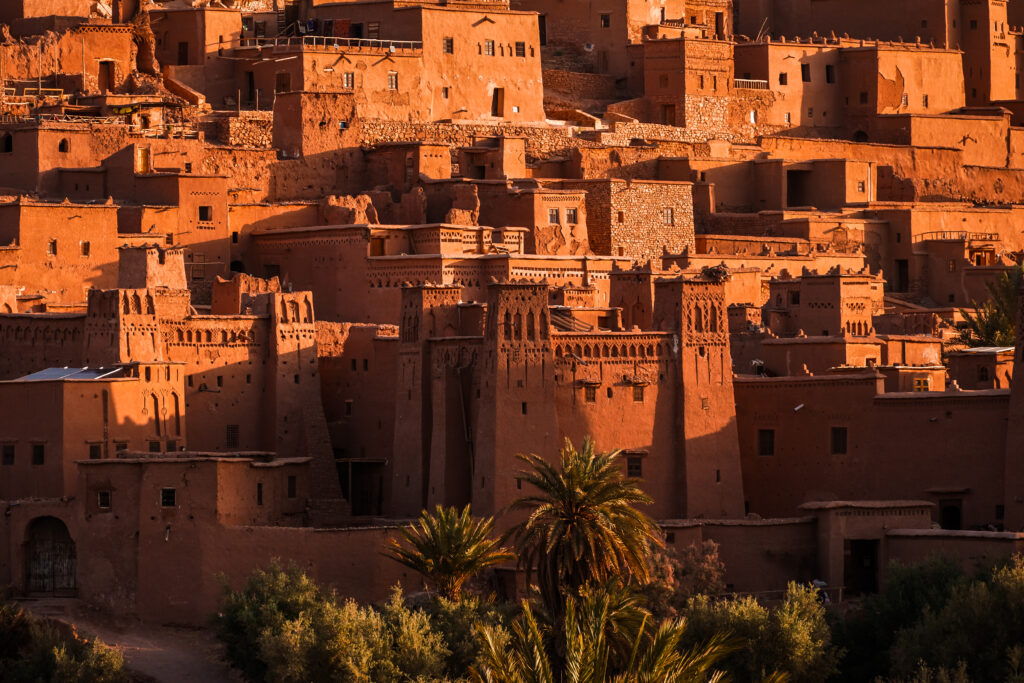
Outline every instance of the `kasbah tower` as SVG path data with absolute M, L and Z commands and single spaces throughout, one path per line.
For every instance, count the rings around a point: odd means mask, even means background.
M 288 558 L 316 581 L 364 603 L 381 601 L 395 583 L 422 590 L 422 577 L 385 553 L 409 520 L 440 504 L 494 518 L 499 535 L 526 517 L 515 501 L 532 494 L 520 455 L 535 454 L 556 465 L 564 442 L 618 452 L 614 467 L 654 501 L 642 507 L 675 552 L 716 543 L 729 593 L 766 594 L 816 580 L 855 598 L 885 590 L 889 565 L 941 555 L 961 567 L 1004 561 L 1024 548 L 1024 389 L 1013 382 L 1024 361 L 1024 320 L 1016 307 L 1024 243 L 1024 100 L 1017 56 L 1024 51 L 1022 0 L 917 0 L 898 12 L 882 0 L 610 0 L 600 6 L 573 0 L 13 0 L 0 7 L 0 522 L 0 581 L 16 599 L 61 598 L 141 623 L 207 625 L 223 594 L 273 558 Z M 526 594 L 525 569 L 512 559 L 487 574 L 510 600 Z

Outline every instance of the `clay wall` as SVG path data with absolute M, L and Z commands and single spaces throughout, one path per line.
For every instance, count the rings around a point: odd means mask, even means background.
M 75 495 L 77 480 L 75 461 L 114 457 L 119 448 L 150 449 L 153 442 L 161 452 L 168 445 L 184 445 L 184 406 L 180 403 L 182 395 L 182 373 L 180 368 L 146 366 L 133 378 L 104 381 L 14 381 L 0 384 L 0 390 L 11 407 L 0 427 L 0 442 L 13 448 L 13 459 L 1 466 L 5 474 L 0 485 L 0 497 L 7 500 L 32 497 L 55 498 Z
M 21 95 L 24 87 L 36 88 L 40 77 L 45 88 L 75 89 L 91 94 L 106 92 L 123 92 L 128 78 L 135 67 L 136 48 L 131 27 L 96 24 L 87 24 L 78 26 L 66 26 L 55 32 L 37 31 L 45 35 L 13 41 L 6 46 L 0 57 L 3 73 L 10 87 L 17 86 L 17 93 Z
M 1009 389 L 1012 383 L 1014 358 L 1012 349 L 995 352 L 967 351 L 948 353 L 945 358 L 950 380 L 956 382 L 960 388 L 967 390 L 1002 389 Z
M 37 295 L 47 302 L 55 304 L 83 304 L 89 287 L 111 287 L 117 282 L 117 233 L 116 208 L 110 205 L 59 204 L 31 203 L 20 201 L 0 206 L 0 243 L 17 247 L 9 252 L 11 266 L 0 271 L 0 284 L 18 286 L 23 295 Z
M 848 34 L 855 38 L 876 38 L 886 40 L 915 40 L 919 36 L 924 43 L 931 42 L 940 47 L 953 47 L 959 40 L 959 3 L 952 0 L 910 0 L 897 16 L 889 17 L 891 6 L 882 0 L 868 0 L 857 5 L 855 12 L 844 0 L 735 0 L 736 32 L 754 37 L 762 30 L 776 36 L 809 36 L 815 33 L 823 36 Z M 879 22 L 878 17 L 885 17 L 890 20 Z
M 1009 395 L 1006 391 L 897 394 L 879 394 L 879 379 L 873 374 L 861 376 L 761 379 L 740 377 L 735 386 L 745 489 L 751 512 L 763 515 L 791 515 L 800 503 L 814 500 L 859 499 L 868 491 L 876 499 L 940 501 L 950 499 L 961 500 L 964 529 L 997 522 L 997 505 L 1003 505 L 1002 477 L 1005 453 L 1005 422 Z M 833 428 L 846 428 L 845 453 L 834 452 Z M 767 437 L 758 435 L 760 430 L 773 430 L 771 455 L 762 455 Z

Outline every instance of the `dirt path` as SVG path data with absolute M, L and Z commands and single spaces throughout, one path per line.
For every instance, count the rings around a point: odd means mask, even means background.
M 79 601 L 72 599 L 21 600 L 21 605 L 37 617 L 53 619 L 74 625 L 80 633 L 98 637 L 106 644 L 117 647 L 124 655 L 127 667 L 144 678 L 160 683 L 238 683 L 243 679 L 221 660 L 221 647 L 212 632 L 206 629 L 190 629 L 146 624 L 132 620 L 111 618 L 90 610 Z

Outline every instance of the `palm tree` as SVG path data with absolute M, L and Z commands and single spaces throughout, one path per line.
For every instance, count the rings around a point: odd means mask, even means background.
M 716 663 L 735 648 L 724 636 L 718 635 L 705 644 L 685 651 L 679 645 L 686 629 L 685 619 L 667 620 L 655 628 L 649 628 L 649 615 L 645 615 L 638 627 L 629 637 L 621 664 L 616 666 L 615 649 L 608 634 L 614 631 L 615 606 L 608 593 L 591 592 L 577 599 L 570 597 L 566 599 L 564 629 L 566 659 L 563 663 L 550 658 L 550 635 L 539 623 L 528 603 L 524 601 L 522 614 L 511 626 L 511 634 L 497 627 L 478 627 L 478 634 L 481 644 L 480 667 L 471 672 L 477 683 L 700 683 L 722 681 L 725 675 L 714 669 Z
M 1024 269 L 1018 265 L 1002 273 L 995 281 L 986 283 L 989 299 L 982 304 L 972 302 L 975 309 L 974 313 L 960 309 L 967 327 L 961 331 L 960 341 L 969 346 L 1011 346 L 1015 344 L 1019 304 L 1019 291 L 1024 275 Z
M 649 578 L 647 561 L 650 545 L 660 546 L 662 542 L 655 523 L 633 506 L 653 502 L 635 483 L 623 477 L 618 466 L 618 452 L 595 454 L 593 441 L 587 438 L 578 452 L 567 438 L 560 452 L 560 467 L 555 467 L 537 455 L 519 456 L 532 470 L 518 473 L 520 477 L 538 490 L 537 494 L 520 498 L 512 508 L 531 511 L 526 520 L 510 529 L 507 535 L 513 537 L 519 554 L 520 565 L 526 567 L 528 582 L 535 568 L 542 600 L 556 622 L 564 605 L 563 590 L 575 596 L 588 583 L 606 584 L 611 577 L 632 578 L 644 584 Z
M 493 528 L 493 518 L 473 518 L 468 504 L 460 511 L 455 508 L 437 506 L 434 512 L 423 511 L 418 521 L 401 530 L 402 540 L 393 539 L 387 553 L 390 557 L 423 575 L 446 599 L 457 600 L 466 581 L 486 568 L 513 559 L 514 555 L 501 546 L 500 541 L 490 538 Z

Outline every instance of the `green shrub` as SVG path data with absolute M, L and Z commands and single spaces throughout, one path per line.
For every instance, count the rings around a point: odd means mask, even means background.
M 0 603 L 0 681 L 29 681 L 45 683 L 126 683 L 129 679 L 123 667 L 123 658 L 120 652 L 105 645 L 98 639 L 89 640 L 75 634 L 68 638 L 51 625 L 33 619 L 17 606 L 10 603 Z
M 689 627 L 683 643 L 692 645 L 709 640 L 719 634 L 730 634 L 741 646 L 726 658 L 722 665 L 737 680 L 761 680 L 776 673 L 784 674 L 795 683 L 824 681 L 837 671 L 838 650 L 833 646 L 823 606 L 818 602 L 816 590 L 791 582 L 781 605 L 769 609 L 750 597 L 734 599 L 714 599 L 700 594 L 687 602 L 686 615 Z
M 332 592 L 324 591 L 294 566 L 284 567 L 275 562 L 265 570 L 258 570 L 251 575 L 242 591 L 227 593 L 218 619 L 220 637 L 226 644 L 229 659 L 253 680 L 280 683 L 316 681 L 332 682 L 389 683 L 396 681 L 439 681 L 443 675 L 449 652 L 441 635 L 433 631 L 428 617 L 424 612 L 405 608 L 400 589 L 395 589 L 390 600 L 379 610 L 348 600 L 340 602 Z
M 1022 653 L 1019 646 L 1024 642 L 1024 557 L 1016 555 L 1008 565 L 995 568 L 988 576 L 971 582 L 954 585 L 948 600 L 940 608 L 924 610 L 920 619 L 914 625 L 900 630 L 892 648 L 893 673 L 904 676 L 915 670 L 921 663 L 934 668 L 954 670 L 964 664 L 969 678 L 980 681 L 1003 681 L 1019 676 Z

